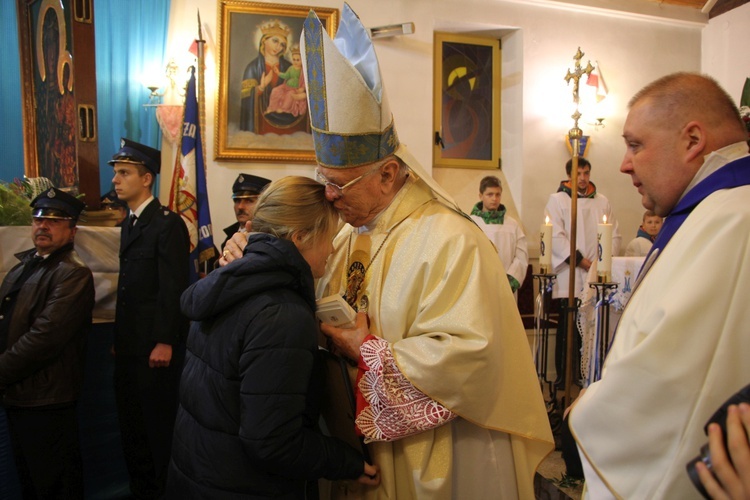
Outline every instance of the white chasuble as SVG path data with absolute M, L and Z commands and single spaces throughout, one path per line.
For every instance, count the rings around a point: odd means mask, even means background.
M 697 206 L 664 248 L 633 293 L 622 315 L 611 350 L 605 362 L 601 380 L 591 385 L 571 411 L 570 424 L 584 462 L 589 498 L 677 499 L 702 498 L 689 479 L 684 466 L 707 441 L 703 428 L 707 420 L 727 398 L 750 382 L 749 292 L 750 272 L 750 185 L 714 192 Z
M 477 226 L 436 200 L 429 187 L 412 173 L 403 188 L 365 234 L 352 234 L 353 227 L 346 225 L 336 238 L 326 275 L 317 282 L 317 297 L 350 294 L 358 284 L 347 278 L 363 272 L 355 303 L 360 310 L 366 305 L 372 334 L 388 342 L 399 370 L 414 387 L 459 417 L 432 429 L 389 442 L 375 442 L 368 445 L 374 461 L 381 468 L 382 482 L 378 488 L 365 488 L 351 482 L 333 487 L 335 496 L 376 499 L 533 498 L 533 475 L 538 464 L 553 448 L 552 437 L 529 346 L 508 281 L 496 279 L 503 269 L 494 247 Z

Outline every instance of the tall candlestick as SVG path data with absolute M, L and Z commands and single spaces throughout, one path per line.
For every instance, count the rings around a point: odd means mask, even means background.
M 539 256 L 540 270 L 540 274 L 548 274 L 551 270 L 551 264 L 552 248 L 551 244 L 552 236 L 552 226 L 549 222 L 549 216 L 546 216 L 545 223 L 541 225 L 540 232 L 540 258 Z
M 602 222 L 598 224 L 598 261 L 597 274 L 600 281 L 608 282 L 611 273 L 612 257 L 612 235 L 613 228 L 612 224 L 608 224 L 606 215 L 604 215 Z

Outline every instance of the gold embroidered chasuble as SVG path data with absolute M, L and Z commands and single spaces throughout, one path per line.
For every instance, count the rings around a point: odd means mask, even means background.
M 356 283 L 347 285 L 348 274 L 363 280 L 354 301 L 360 310 L 367 309 L 371 333 L 389 342 L 399 369 L 414 386 L 461 417 L 434 429 L 391 442 L 377 442 L 369 445 L 374 462 L 381 467 L 382 483 L 376 490 L 359 491 L 353 495 L 368 498 L 456 498 L 459 493 L 464 498 L 533 498 L 533 474 L 538 464 L 554 446 L 526 335 L 508 282 L 496 278 L 504 272 L 497 253 L 481 230 L 473 223 L 436 200 L 430 188 L 412 173 L 389 207 L 376 220 L 374 228 L 366 234 L 356 234 L 348 224 L 337 235 L 326 275 L 318 283 L 317 296 L 355 294 Z

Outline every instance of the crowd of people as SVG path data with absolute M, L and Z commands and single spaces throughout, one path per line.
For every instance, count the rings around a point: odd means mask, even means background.
M 374 50 L 353 50 L 372 43 L 356 14 L 345 4 L 335 42 L 312 11 L 304 23 L 296 78 L 304 79 L 316 148 L 315 179 L 291 176 L 272 181 L 243 172 L 231 186 L 236 223 L 227 228 L 219 267 L 189 286 L 188 280 L 189 237 L 183 221 L 151 194 L 160 166 L 160 151 L 126 139 L 112 159 L 114 203 L 123 213 L 114 336 L 114 388 L 123 450 L 133 498 L 534 498 L 534 471 L 555 446 L 545 405 L 514 293 L 523 285 L 528 265 L 527 237 L 501 201 L 503 186 L 496 176 L 481 179 L 478 200 L 467 215 L 423 169 L 398 138 Z M 732 99 L 712 78 L 679 72 L 650 83 L 631 100 L 623 134 L 626 148 L 620 171 L 630 176 L 647 212 L 626 254 L 646 259 L 617 330 L 600 379 L 581 391 L 568 420 L 581 459 L 588 498 L 697 498 L 699 485 L 713 498 L 747 498 L 750 493 L 750 404 L 725 404 L 726 419 L 703 427 L 718 408 L 750 380 L 745 292 L 750 224 L 750 161 L 746 132 Z M 74 238 L 84 202 L 52 187 L 32 200 L 32 249 L 22 253 L 0 287 L 0 392 L 8 419 L 12 448 L 24 498 L 83 498 L 83 475 L 76 414 L 94 299 L 93 275 L 74 250 Z M 571 181 L 573 161 L 545 209 L 553 224 L 552 265 L 557 278 L 553 295 L 565 317 L 570 265 L 581 287 L 598 252 L 596 227 L 604 214 L 613 226 L 613 254 L 619 254 L 622 235 L 609 202 L 590 180 L 591 162 L 580 157 L 575 187 Z M 339 327 L 317 321 L 316 300 L 338 295 L 354 313 L 353 323 Z M 572 192 L 579 198 L 575 256 L 570 251 Z M 693 482 L 685 467 L 706 442 L 710 453 L 696 464 Z M 349 397 L 331 393 L 331 376 L 341 380 Z

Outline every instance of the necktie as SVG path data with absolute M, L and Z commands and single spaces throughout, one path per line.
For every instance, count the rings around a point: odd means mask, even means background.
M 132 229 L 137 219 L 137 217 L 135 214 L 131 214 L 129 220 L 129 228 Z
M 28 269 L 33 270 L 34 269 L 44 260 L 42 256 L 38 255 L 35 255 L 25 263 L 24 268 L 24 272 Z

